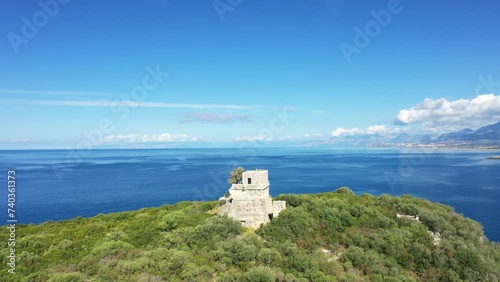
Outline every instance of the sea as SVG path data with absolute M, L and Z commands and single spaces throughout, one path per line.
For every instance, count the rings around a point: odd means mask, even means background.
M 401 148 L 340 149 L 322 148 L 277 148 L 211 149 L 136 149 L 90 150 L 75 151 L 69 150 L 24 150 L 0 151 L 0 181 L 4 182 L 0 194 L 3 222 L 7 225 L 8 215 L 8 170 L 15 170 L 15 197 L 14 214 L 18 223 L 38 223 L 71 219 L 79 216 L 91 217 L 99 214 L 135 210 L 186 201 L 215 200 L 224 195 L 230 186 L 227 181 L 230 171 L 239 165 L 247 169 L 268 169 L 271 186 L 270 191 L 273 197 L 283 193 L 319 193 L 331 191 L 343 186 L 350 187 L 358 196 L 364 193 L 397 195 L 408 194 L 453 206 L 457 212 L 480 222 L 484 226 L 485 234 L 492 241 L 500 241 L 500 160 L 492 160 L 487 157 L 499 155 L 499 151 L 488 150 Z

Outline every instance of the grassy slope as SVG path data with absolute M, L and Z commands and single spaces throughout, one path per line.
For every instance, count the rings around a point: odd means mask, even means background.
M 498 243 L 490 242 L 485 238 L 479 223 L 455 213 L 451 207 L 408 196 L 399 197 L 363 195 L 355 196 L 349 189 L 341 188 L 335 192 L 312 195 L 282 195 L 277 198 L 288 201 L 288 208 L 269 224 L 255 231 L 242 229 L 238 222 L 214 214 L 219 202 L 186 202 L 154 208 L 55 222 L 19 226 L 17 230 L 17 274 L 13 276 L 7 273 L 7 231 L 0 234 L 2 264 L 0 275 L 0 281 L 255 281 L 497 281 L 500 277 L 500 247 Z M 407 214 L 420 214 L 421 222 L 395 218 L 397 212 Z M 427 230 L 440 232 L 443 237 L 440 246 L 435 246 Z

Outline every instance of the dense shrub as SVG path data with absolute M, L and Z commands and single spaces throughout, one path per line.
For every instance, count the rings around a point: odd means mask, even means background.
M 185 202 L 161 207 L 58 222 L 49 222 L 38 225 L 20 225 L 17 234 L 18 257 L 15 280 L 7 271 L 7 232 L 0 233 L 0 258 L 1 264 L 0 281 L 391 281 L 498 281 L 500 276 L 500 245 L 485 238 L 480 224 L 454 212 L 453 208 L 406 195 L 400 197 L 363 195 L 358 197 L 346 186 L 333 192 L 314 195 L 280 195 L 278 199 L 287 201 L 287 208 L 269 223 L 256 230 L 243 229 L 238 221 L 214 214 L 220 202 Z M 419 215 L 420 221 L 397 219 L 396 213 Z M 439 232 L 443 238 L 437 246 L 428 231 Z

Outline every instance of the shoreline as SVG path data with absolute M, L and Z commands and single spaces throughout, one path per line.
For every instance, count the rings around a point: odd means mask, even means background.
M 392 145 L 389 144 L 385 145 L 379 145 L 369 146 L 366 148 L 415 148 L 436 149 L 449 149 L 470 150 L 500 150 L 500 146 L 496 145 L 490 146 L 457 146 L 435 145 L 431 145 L 417 144 L 409 145 L 411 144 L 403 145 Z
M 415 148 L 438 149 L 458 149 L 481 150 L 500 150 L 500 145 L 460 145 L 452 146 L 454 145 L 424 144 L 369 144 L 361 146 L 353 146 L 349 147 L 341 146 L 305 146 L 301 144 L 289 146 L 269 146 L 264 149 L 361 149 L 384 148 Z M 216 146 L 212 147 L 176 147 L 154 148 L 123 148 L 119 147 L 115 148 L 108 148 L 96 147 L 91 150 L 95 151 L 131 150 L 196 150 L 219 149 L 241 149 L 238 147 L 222 147 Z M 1 148 L 0 152 L 27 151 L 71 151 L 71 149 L 59 148 L 10 148 Z

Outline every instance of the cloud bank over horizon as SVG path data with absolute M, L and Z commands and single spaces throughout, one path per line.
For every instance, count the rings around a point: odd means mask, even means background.
M 450 131 L 462 129 L 468 127 L 478 127 L 490 123 L 496 122 L 500 120 L 500 95 L 490 94 L 481 94 L 472 99 L 461 99 L 450 101 L 445 98 L 435 99 L 425 97 L 424 101 L 409 109 L 404 109 L 399 112 L 394 123 L 398 125 L 420 124 L 423 129 L 433 131 Z
M 354 128 L 346 129 L 342 127 L 340 127 L 336 129 L 331 132 L 331 136 L 336 138 L 341 137 L 355 136 L 368 135 L 383 135 L 402 132 L 403 131 L 399 128 L 390 128 L 384 125 L 371 125 L 373 126 L 369 126 L 365 129 L 360 129 L 356 127 Z
M 114 135 L 109 135 L 104 138 L 104 143 L 155 143 L 176 142 L 180 142 L 199 141 L 198 137 L 193 137 L 186 134 L 182 134 L 163 133 L 159 134 L 146 134 L 142 135 L 136 134 Z

